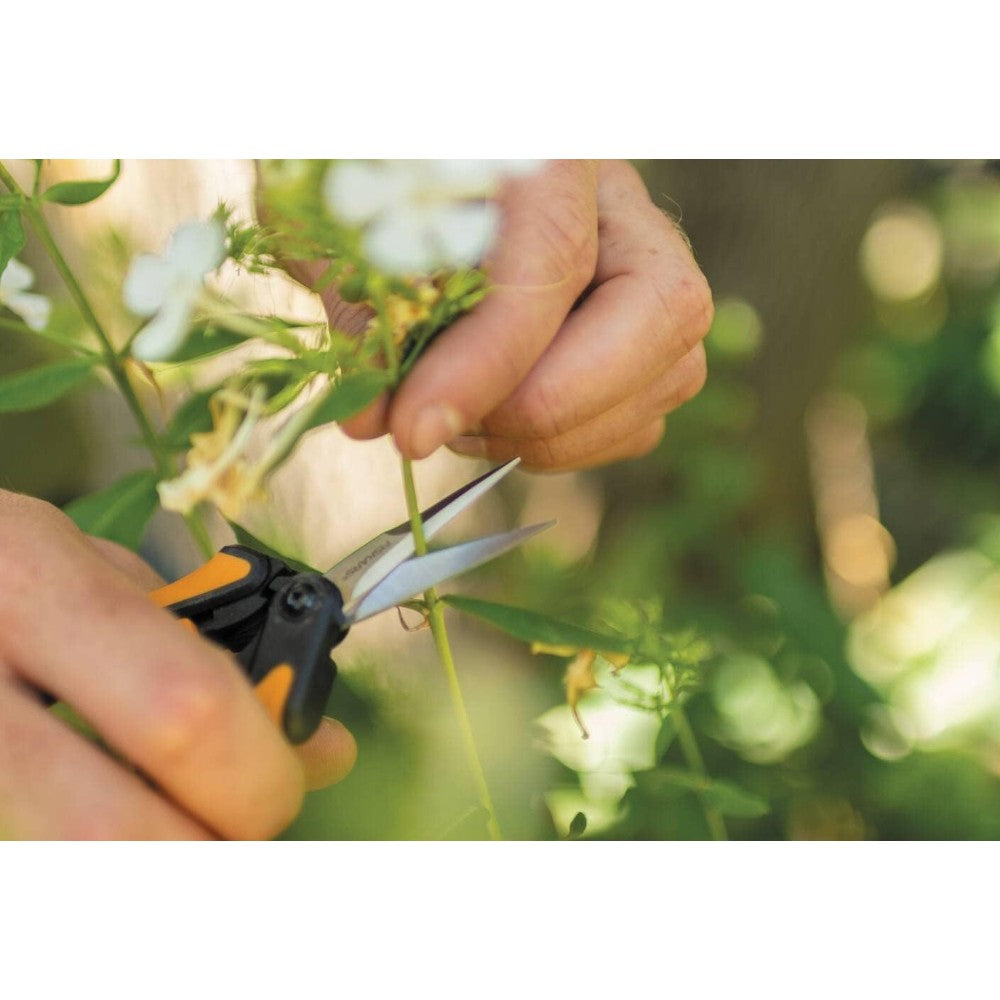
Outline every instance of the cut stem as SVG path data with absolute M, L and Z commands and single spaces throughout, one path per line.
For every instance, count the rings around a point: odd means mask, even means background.
M 424 594 L 428 620 L 448 686 L 468 765 L 476 787 L 480 803 L 488 814 L 487 829 L 492 840 L 503 839 L 459 683 L 443 614 L 443 607 L 434 588 L 429 588 Z M 390 382 L 395 385 L 399 380 L 399 362 L 388 313 L 384 289 L 377 283 L 372 291 L 372 301 L 377 314 L 379 331 L 382 339 Z M 402 460 L 402 474 L 405 498 L 417 555 L 427 554 L 427 544 L 417 498 L 411 460 Z
M 468 765 L 475 783 L 480 803 L 488 814 L 487 828 L 492 840 L 502 840 L 503 836 L 497 820 L 494 806 L 476 745 L 474 735 L 461 690 L 444 620 L 443 605 L 432 587 L 424 593 L 429 623 L 441 663 L 444 670 L 454 710 L 461 734 Z M 403 458 L 402 465 L 405 496 L 417 555 L 427 554 L 427 547 L 414 482 L 411 462 Z

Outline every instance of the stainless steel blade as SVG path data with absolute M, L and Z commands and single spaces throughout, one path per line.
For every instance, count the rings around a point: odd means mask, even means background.
M 552 520 L 526 527 L 477 539 L 409 560 L 398 567 L 353 606 L 349 604 L 345 606 L 345 614 L 350 622 L 360 621 L 406 601 L 438 583 L 476 567 L 506 552 L 556 523 Z
M 341 560 L 324 575 L 339 588 L 346 604 L 360 599 L 415 552 L 415 545 L 409 521 L 405 521 L 377 536 Z M 519 457 L 487 472 L 421 512 L 425 538 L 429 539 L 496 484 L 520 462 Z

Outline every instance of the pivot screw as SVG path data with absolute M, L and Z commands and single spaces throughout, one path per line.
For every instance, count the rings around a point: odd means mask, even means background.
M 320 602 L 320 596 L 313 584 L 301 581 L 293 584 L 283 596 L 282 609 L 290 618 L 299 618 L 316 608 Z

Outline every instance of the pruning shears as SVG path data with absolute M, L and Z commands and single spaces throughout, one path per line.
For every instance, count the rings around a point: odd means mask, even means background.
M 499 556 L 555 523 L 551 521 L 467 541 L 417 557 L 409 521 L 379 534 L 342 559 L 326 573 L 300 572 L 280 559 L 245 545 L 228 545 L 192 573 L 151 593 L 152 600 L 174 613 L 188 627 L 231 651 L 252 682 L 258 699 L 293 744 L 307 740 L 319 725 L 337 671 L 330 652 L 345 639 L 352 625 L 409 600 L 427 589 Z M 475 479 L 421 513 L 424 535 L 429 539 L 494 486 L 519 463 L 516 458 Z

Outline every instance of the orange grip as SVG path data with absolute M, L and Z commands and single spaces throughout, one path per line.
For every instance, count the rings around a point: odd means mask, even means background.
M 294 678 L 294 670 L 290 664 L 284 663 L 273 667 L 267 674 L 255 687 L 256 697 L 279 728 L 283 728 L 284 710 Z
M 150 598 L 161 607 L 166 607 L 194 597 L 202 595 L 242 579 L 250 573 L 252 566 L 248 561 L 221 551 L 199 568 L 176 581 L 166 585 L 150 593 Z

